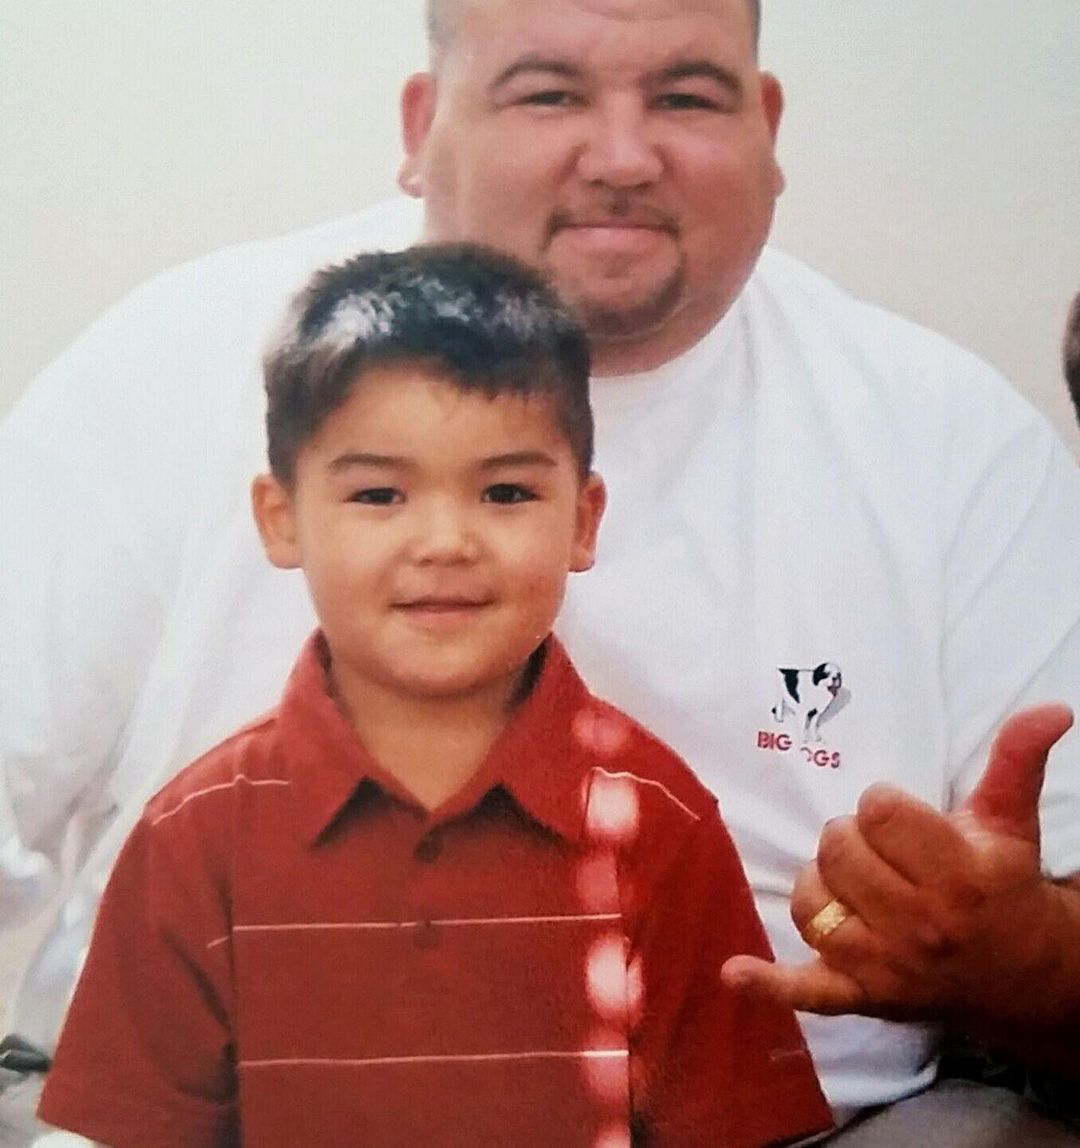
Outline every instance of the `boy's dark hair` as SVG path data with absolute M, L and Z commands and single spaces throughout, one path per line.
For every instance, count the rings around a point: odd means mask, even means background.
M 510 256 L 476 245 L 456 243 L 419 246 L 397 253 L 368 253 L 318 271 L 294 300 L 286 324 L 264 357 L 269 464 L 273 475 L 287 487 L 294 483 L 296 455 L 344 400 L 366 369 L 395 364 L 416 364 L 466 392 L 480 392 L 489 397 L 505 394 L 548 397 L 584 478 L 592 467 L 593 429 L 588 392 L 590 361 L 585 332 L 542 278 Z

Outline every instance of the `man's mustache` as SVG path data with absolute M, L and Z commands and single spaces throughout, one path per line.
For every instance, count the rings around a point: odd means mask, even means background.
M 680 230 L 676 219 L 666 212 L 650 204 L 638 202 L 630 193 L 611 197 L 605 200 L 576 207 L 559 209 L 552 213 L 547 223 L 545 239 L 548 243 L 561 230 L 578 227 L 627 226 L 656 229 L 676 237 Z

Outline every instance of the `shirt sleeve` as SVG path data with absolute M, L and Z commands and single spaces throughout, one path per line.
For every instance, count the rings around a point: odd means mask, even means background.
M 3 578 L 0 611 L 0 925 L 14 925 L 46 903 L 56 888 L 65 831 L 76 812 L 90 840 L 108 810 L 107 780 L 163 626 L 165 605 L 181 566 L 179 556 L 193 467 L 177 467 L 182 421 L 170 394 L 189 373 L 182 355 L 172 354 L 184 339 L 167 284 L 143 288 L 92 327 L 31 385 L 0 427 L 0 568 Z
M 212 871 L 212 854 L 202 849 L 188 859 L 145 820 L 138 825 L 122 851 L 103 898 L 88 955 L 44 1089 L 39 1112 L 41 1119 L 115 1148 L 223 1148 L 237 1143 L 229 933 L 222 883 Z
M 721 966 L 729 956 L 741 953 L 772 957 L 736 852 L 717 814 L 700 818 L 649 895 L 631 940 L 631 969 L 641 971 L 642 1011 L 631 1040 L 632 1086 L 634 1094 L 635 1144 L 660 1148 L 719 1144 L 740 1148 L 788 1143 L 831 1127 L 832 1120 L 793 1011 L 773 1005 L 748 1001 L 727 990 L 720 978 Z
M 970 794 L 985 769 L 990 742 L 1006 716 L 1027 704 L 1063 700 L 1080 713 L 1080 469 L 1045 422 L 1010 393 L 998 398 L 1004 409 L 994 423 L 995 433 L 979 430 L 975 419 L 957 467 L 971 468 L 976 477 L 944 484 L 945 514 L 954 525 L 947 539 L 947 597 L 942 653 L 953 743 L 952 803 L 959 804 Z M 1044 867 L 1057 877 L 1080 873 L 1080 730 L 1074 729 L 1053 749 L 1040 805 Z

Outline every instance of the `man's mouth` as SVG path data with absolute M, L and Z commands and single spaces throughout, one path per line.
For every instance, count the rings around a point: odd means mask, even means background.
M 548 240 L 562 231 L 589 232 L 601 235 L 631 234 L 635 232 L 658 233 L 674 237 L 678 235 L 678 228 L 674 219 L 664 213 L 654 209 L 632 208 L 621 210 L 617 207 L 608 210 L 554 213 L 548 223 Z

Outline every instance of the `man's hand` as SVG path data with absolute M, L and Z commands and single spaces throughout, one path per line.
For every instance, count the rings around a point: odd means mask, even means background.
M 1019 712 L 1006 721 L 995 740 L 984 775 L 964 806 L 948 816 L 888 785 L 874 785 L 862 795 L 855 815 L 830 821 L 823 830 L 816 859 L 797 879 L 790 904 L 793 921 L 818 956 L 803 965 L 772 964 L 746 955 L 727 960 L 722 977 L 733 988 L 784 1002 L 797 1009 L 827 1014 L 853 1013 L 897 1019 L 950 1020 L 998 1039 L 1008 1030 L 1053 1028 L 1080 1010 L 1080 888 L 1045 879 L 1040 868 L 1038 803 L 1048 751 L 1072 724 L 1072 712 L 1063 705 L 1043 705 Z M 820 911 L 835 900 L 841 904 L 820 917 Z

